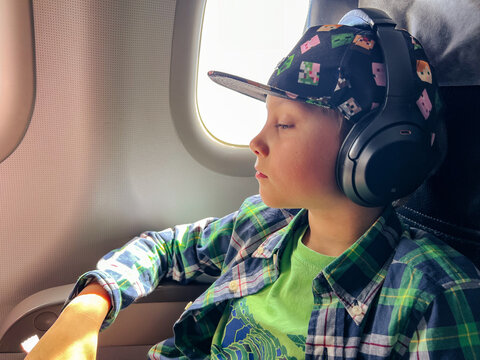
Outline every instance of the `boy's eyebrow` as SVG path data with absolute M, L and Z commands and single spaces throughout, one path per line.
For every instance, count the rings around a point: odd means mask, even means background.
M 267 113 L 271 116 L 275 115 L 276 119 L 280 119 L 283 121 L 287 120 L 291 121 L 295 120 L 295 121 L 303 118 L 302 116 L 298 116 L 298 111 L 295 110 L 290 108 L 286 108 L 278 109 L 278 108 L 272 112 L 266 105 L 267 109 Z

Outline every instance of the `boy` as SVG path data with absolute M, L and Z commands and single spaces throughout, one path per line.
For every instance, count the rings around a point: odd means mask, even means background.
M 79 280 L 63 313 L 27 359 L 42 358 L 94 357 L 98 331 L 112 323 L 120 310 L 151 291 L 166 277 L 185 283 L 202 273 L 219 276 L 210 288 L 189 306 L 174 326 L 175 337 L 154 346 L 149 353 L 150 358 L 281 359 L 315 358 L 330 359 L 475 359 L 480 352 L 480 312 L 477 302 L 480 297 L 480 280 L 478 272 L 468 260 L 429 234 L 409 228 L 401 223 L 391 205 L 364 207 L 350 200 L 336 183 L 336 161 L 342 142 L 352 125 L 376 109 L 385 99 L 385 82 L 382 52 L 373 31 L 348 26 L 326 25 L 310 27 L 287 57 L 276 68 L 267 86 L 212 71 L 209 76 L 223 84 L 266 102 L 268 114 L 265 126 L 249 145 L 257 158 L 255 165 L 260 195 L 247 198 L 238 211 L 221 219 L 208 219 L 158 232 L 146 232 L 99 261 L 97 270 L 86 273 Z M 428 100 L 435 95 L 435 82 L 421 45 L 404 32 L 416 81 L 411 90 L 416 96 L 415 109 L 429 122 L 432 106 Z

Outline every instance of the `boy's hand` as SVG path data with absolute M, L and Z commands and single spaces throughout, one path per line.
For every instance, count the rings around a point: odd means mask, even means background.
M 92 283 L 85 288 L 76 298 L 72 300 L 49 330 L 45 334 L 31 352 L 27 356 L 24 360 L 65 360 L 69 359 L 90 360 L 96 358 L 98 338 L 100 327 L 110 307 L 110 303 L 107 292 L 97 283 Z

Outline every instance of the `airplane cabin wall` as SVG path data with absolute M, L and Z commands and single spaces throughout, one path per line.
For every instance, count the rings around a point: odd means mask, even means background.
M 208 169 L 196 162 L 181 143 L 175 130 L 169 106 L 170 56 L 176 1 L 164 0 L 120 1 L 116 0 L 84 1 L 33 0 L 35 39 L 37 90 L 35 107 L 30 126 L 23 141 L 14 153 L 0 165 L 0 273 L 0 323 L 14 306 L 29 295 L 44 289 L 75 282 L 77 276 L 95 266 L 97 260 L 108 251 L 122 245 L 134 236 L 146 230 L 157 230 L 209 216 L 221 216 L 236 210 L 245 197 L 258 192 L 255 178 L 226 176 Z

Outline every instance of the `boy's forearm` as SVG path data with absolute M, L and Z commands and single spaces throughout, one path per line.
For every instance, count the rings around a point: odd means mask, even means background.
M 78 317 L 88 319 L 93 324 L 98 325 L 99 329 L 111 307 L 110 298 L 106 290 L 104 290 L 102 286 L 95 282 L 93 282 L 85 287 L 78 296 L 73 299 L 67 306 L 61 314 L 65 317 Z
M 85 359 L 95 359 L 98 339 L 98 333 L 110 307 L 110 302 L 108 294 L 98 283 L 91 283 L 75 298 L 68 304 L 62 312 L 57 320 L 42 338 L 32 351 L 26 358 L 31 360 L 50 359 L 48 360 Z

